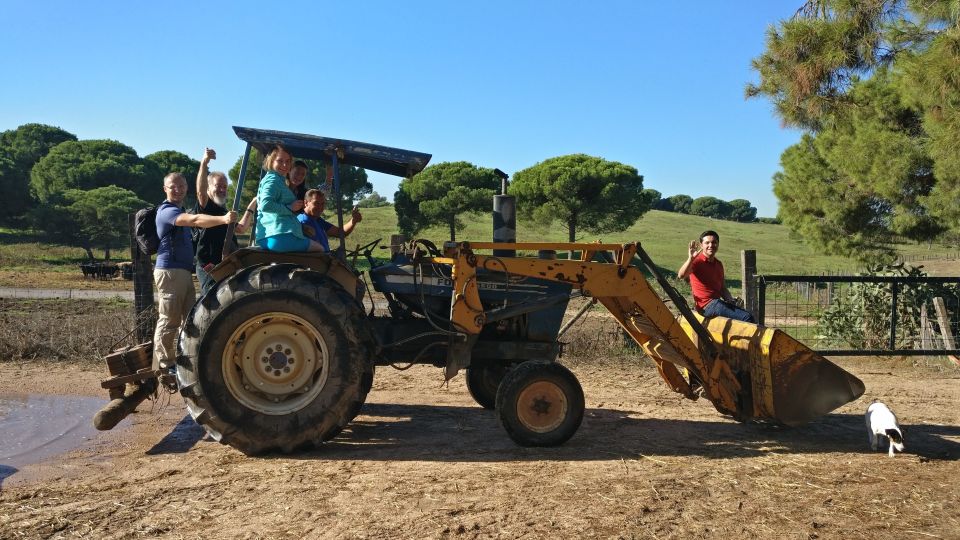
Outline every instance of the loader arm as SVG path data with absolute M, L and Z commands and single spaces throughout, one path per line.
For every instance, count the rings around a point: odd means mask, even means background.
M 457 330 L 466 334 L 468 345 L 488 321 L 480 299 L 476 276 L 478 269 L 569 283 L 583 294 L 597 299 L 656 364 L 660 375 L 671 389 L 691 399 L 698 398 L 697 386 L 702 387 L 703 394 L 721 412 L 743 420 L 770 420 L 793 425 L 803 423 L 859 396 L 863 391 L 862 382 L 779 331 L 717 317 L 703 324 L 702 318 L 691 311 L 682 297 L 659 274 L 647 255 L 637 243 L 618 244 L 450 242 L 444 245 L 444 257 L 431 258 L 431 262 L 452 265 L 453 295 L 451 302 L 451 321 Z M 581 260 L 549 260 L 527 257 L 501 257 L 477 254 L 473 250 L 575 250 L 583 252 Z M 682 315 L 676 317 L 651 286 L 639 268 L 631 264 L 636 255 L 661 283 Z M 453 346 L 449 349 L 447 377 L 452 377 L 458 369 L 469 366 L 469 346 Z M 598 252 L 611 253 L 613 262 L 591 261 Z

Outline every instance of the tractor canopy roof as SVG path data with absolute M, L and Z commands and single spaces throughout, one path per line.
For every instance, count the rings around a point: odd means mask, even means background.
M 347 140 L 312 135 L 235 126 L 233 128 L 239 138 L 249 143 L 263 155 L 269 153 L 273 146 L 279 144 L 283 146 L 297 159 L 321 160 L 330 164 L 334 152 L 336 152 L 339 163 L 351 165 L 374 171 L 397 176 L 408 177 L 415 175 L 425 167 L 431 158 L 431 154 Z

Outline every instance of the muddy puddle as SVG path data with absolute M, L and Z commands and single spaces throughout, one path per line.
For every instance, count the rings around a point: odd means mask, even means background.
M 92 416 L 106 403 L 101 399 L 89 397 L 27 394 L 0 395 L 0 483 L 27 465 L 38 463 L 57 455 L 76 449 L 95 437 L 96 431 L 92 425 Z

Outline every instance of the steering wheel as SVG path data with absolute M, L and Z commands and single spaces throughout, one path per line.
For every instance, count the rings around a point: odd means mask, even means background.
M 355 267 L 356 259 L 362 252 L 370 261 L 372 253 L 376 247 L 382 240 L 382 238 L 378 238 L 347 253 L 346 257 L 351 259 L 351 264 Z

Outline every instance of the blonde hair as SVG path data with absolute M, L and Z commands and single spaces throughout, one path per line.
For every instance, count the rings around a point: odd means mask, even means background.
M 276 159 L 281 152 L 286 154 L 292 158 L 293 157 L 291 153 L 281 145 L 277 143 L 273 148 L 267 155 L 264 160 L 264 168 L 269 171 L 277 172 L 274 164 Z

